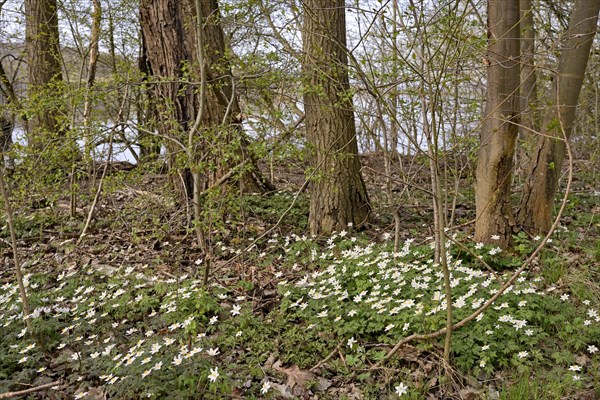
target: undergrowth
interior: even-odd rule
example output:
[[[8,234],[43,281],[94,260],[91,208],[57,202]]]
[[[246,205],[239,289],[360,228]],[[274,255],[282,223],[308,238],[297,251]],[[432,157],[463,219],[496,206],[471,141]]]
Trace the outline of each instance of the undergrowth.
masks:
[[[441,269],[433,263],[431,243],[408,240],[397,254],[393,252],[389,233],[376,242],[341,231],[324,241],[297,235],[265,238],[261,251],[249,260],[257,269],[272,270],[271,282],[280,293],[272,307],[263,308],[252,281],[231,286],[215,284],[205,288],[195,276],[163,277],[149,269],[70,264],[55,272],[30,267],[25,280],[33,311],[31,333],[24,326],[18,290],[10,271],[3,270],[0,291],[0,391],[20,390],[22,382],[36,385],[62,378],[60,389],[79,399],[100,391],[110,398],[221,398],[226,394],[254,398],[265,398],[319,391],[321,398],[342,398],[351,394],[332,391],[355,379],[364,398],[419,398],[429,391],[441,390],[445,381],[437,358],[441,344],[436,341],[412,343],[412,356],[396,356],[386,364],[397,371],[392,375],[369,368],[383,357],[398,340],[413,333],[429,333],[445,326],[445,307]],[[486,387],[495,387],[502,399],[538,390],[522,384],[534,375],[539,382],[554,381],[557,396],[561,396],[600,387],[600,324],[598,296],[589,293],[586,274],[598,273],[591,267],[566,279],[566,268],[558,268],[561,258],[551,253],[544,258],[549,274],[530,271],[473,322],[453,334],[452,363],[458,374],[477,377],[460,383],[486,394]],[[504,254],[496,247],[473,243],[464,248],[452,245],[448,249],[455,320],[461,320],[479,307],[495,293],[522,256]],[[477,259],[502,268],[500,272],[487,271]],[[237,252],[236,247],[221,246],[223,258]],[[523,253],[536,243],[520,237]],[[295,392],[289,378],[295,374],[297,388]],[[311,379],[299,380],[302,371]],[[320,364],[332,351],[335,356]],[[509,379],[498,384],[498,376]]]

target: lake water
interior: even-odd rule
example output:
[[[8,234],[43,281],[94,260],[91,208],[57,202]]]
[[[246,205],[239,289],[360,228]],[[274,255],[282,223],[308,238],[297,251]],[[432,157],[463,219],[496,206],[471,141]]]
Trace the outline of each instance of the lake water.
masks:
[[[117,142],[113,142],[113,151],[111,159],[113,161],[129,162],[136,165],[136,159],[128,148],[124,143]],[[103,143],[95,147],[95,157],[96,161],[106,161],[109,153],[109,143]],[[13,143],[18,143],[25,146],[27,144],[25,132],[22,126],[16,126],[13,132],[12,139],[13,137]],[[128,139],[135,137],[135,133],[131,128],[127,127],[125,130],[125,134]],[[83,150],[84,146],[83,140],[78,140],[77,142],[81,150]],[[139,145],[132,145],[133,150],[139,155]]]

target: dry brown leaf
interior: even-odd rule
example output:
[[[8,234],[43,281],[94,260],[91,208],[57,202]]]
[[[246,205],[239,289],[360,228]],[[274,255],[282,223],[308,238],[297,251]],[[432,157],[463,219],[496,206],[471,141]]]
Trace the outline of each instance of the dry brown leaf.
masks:
[[[291,388],[293,388],[297,385],[305,389],[307,382],[315,379],[315,375],[309,371],[305,370],[301,370],[298,366],[295,365],[289,368],[281,367],[279,361],[278,363],[273,364],[273,368],[278,371],[285,373],[287,377],[286,385]]]
[[[328,391],[328,394],[334,398],[346,398],[350,400],[363,400],[364,396],[361,390],[353,383],[342,387],[336,388],[338,387],[332,389]]]
[[[478,400],[480,397],[479,393],[476,389],[472,388],[469,388],[471,387],[459,390],[459,395],[462,400]]]
[[[295,397],[294,395],[288,386],[280,384],[275,383],[271,383],[271,387],[276,391],[280,393],[278,394],[284,399],[291,399]]]
[[[407,361],[416,362],[420,361],[422,351],[415,347],[410,345],[404,345],[397,351],[396,356],[397,357],[407,360]]]
[[[586,354],[582,354],[580,355],[575,357],[575,360],[577,364],[585,367],[586,366],[591,362],[591,360]]]
[[[331,385],[331,381],[321,377],[319,377],[307,370],[301,370],[297,365],[287,368],[281,366],[281,361],[279,360],[272,364],[272,369],[286,374],[287,379],[285,385],[280,385],[279,391],[284,395],[288,393],[298,396],[306,395],[307,383],[311,383],[314,390],[322,392],[326,391]],[[287,391],[282,389],[287,388]]]
[[[268,358],[265,362],[263,366],[263,368],[268,369],[274,369],[273,366],[275,363],[276,359],[274,354],[272,353],[271,353]]]

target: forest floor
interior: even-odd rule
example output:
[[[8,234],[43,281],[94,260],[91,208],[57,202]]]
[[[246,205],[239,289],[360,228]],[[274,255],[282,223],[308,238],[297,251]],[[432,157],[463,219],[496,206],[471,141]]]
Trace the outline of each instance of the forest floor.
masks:
[[[298,192],[304,180],[304,164],[288,162],[274,167],[274,182],[280,191],[268,194],[216,198],[210,207],[211,258],[199,252],[193,231],[185,229],[187,215],[165,192],[167,177],[132,171],[109,175],[86,238],[77,243],[91,200],[83,197],[77,217],[70,218],[63,198],[52,207],[17,206],[18,245],[32,314],[29,328],[24,324],[6,227],[0,233],[0,396],[31,389],[25,398],[84,399],[247,399],[288,398],[311,399],[599,399],[600,393],[600,189],[597,178],[582,165],[559,228],[535,263],[482,315],[453,334],[450,366],[442,360],[443,338],[410,342],[387,360],[386,356],[398,341],[412,334],[433,332],[443,327],[446,319],[440,270],[431,260],[432,212],[427,199],[414,188],[428,186],[426,167],[417,161],[403,160],[403,174],[394,174],[391,186],[395,204],[387,204],[385,171],[380,156],[363,157],[364,171],[374,207],[374,220],[362,231],[349,228],[324,239],[306,236],[308,201],[306,193]],[[466,165],[457,184],[458,190],[450,218],[455,226],[449,248],[455,322],[465,317],[489,299],[530,254],[540,239],[516,234],[514,251],[504,253],[495,247],[471,242],[473,211],[471,172]],[[394,251],[394,211],[401,216],[400,248]],[[218,214],[226,206],[238,210],[232,217]],[[208,265],[208,285],[203,284]]]

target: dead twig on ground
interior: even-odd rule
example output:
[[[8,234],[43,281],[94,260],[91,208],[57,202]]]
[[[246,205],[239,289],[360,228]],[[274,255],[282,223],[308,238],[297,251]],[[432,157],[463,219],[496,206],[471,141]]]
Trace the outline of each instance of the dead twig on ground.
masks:
[[[342,342],[340,342],[329,355],[322,360],[317,363],[316,365],[311,368],[310,369],[311,372],[314,372],[319,368],[329,361],[340,349],[342,345]]]
[[[17,397],[36,392],[40,391],[60,385],[62,381],[55,381],[27,389],[12,392],[0,393],[0,399],[10,398]]]

